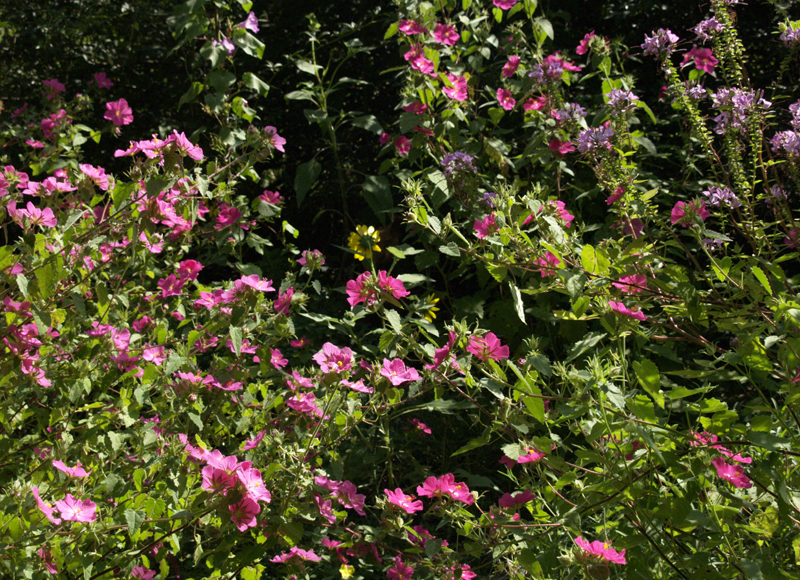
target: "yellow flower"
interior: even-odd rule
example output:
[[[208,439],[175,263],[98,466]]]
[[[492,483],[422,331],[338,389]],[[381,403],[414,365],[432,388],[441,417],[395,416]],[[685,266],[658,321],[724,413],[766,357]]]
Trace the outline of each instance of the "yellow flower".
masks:
[[[377,244],[380,240],[380,233],[371,226],[360,225],[356,227],[356,232],[351,233],[348,241],[348,245],[355,253],[356,260],[362,260],[365,258],[371,259],[373,251],[380,253],[381,249]]]
[[[426,298],[426,304],[422,307],[428,310],[424,315],[424,318],[430,322],[432,322],[436,317],[435,312],[441,310],[434,305],[439,302],[439,298],[435,298],[433,293]]]
[[[342,565],[339,570],[342,577],[345,580],[353,576],[354,572],[354,567],[349,565]]]

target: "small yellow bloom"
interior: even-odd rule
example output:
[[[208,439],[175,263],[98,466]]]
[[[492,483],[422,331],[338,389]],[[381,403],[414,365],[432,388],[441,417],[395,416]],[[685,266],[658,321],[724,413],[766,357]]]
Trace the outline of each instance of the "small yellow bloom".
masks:
[[[422,307],[427,309],[427,311],[424,315],[424,318],[430,322],[432,322],[436,317],[435,312],[441,310],[434,305],[439,302],[439,298],[434,297],[433,293],[426,298],[426,304]]]
[[[354,572],[354,567],[346,564],[341,566],[339,570],[342,577],[345,580],[353,576]]]
[[[348,245],[355,253],[355,258],[360,261],[366,258],[371,259],[373,251],[378,253],[382,250],[377,244],[380,240],[380,233],[372,226],[368,226],[360,225],[356,227],[356,232],[351,233],[348,241]]]

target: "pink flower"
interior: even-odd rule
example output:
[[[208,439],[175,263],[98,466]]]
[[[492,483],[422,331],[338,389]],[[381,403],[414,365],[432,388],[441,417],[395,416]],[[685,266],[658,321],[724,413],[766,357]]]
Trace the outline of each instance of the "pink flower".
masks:
[[[508,346],[503,346],[495,334],[490,332],[484,337],[472,336],[466,350],[477,357],[484,362],[488,359],[498,361],[509,357],[509,350]]]
[[[402,107],[404,111],[413,113],[419,115],[424,113],[427,109],[427,105],[419,101],[415,101],[407,106]]]
[[[107,77],[105,72],[98,72],[93,75],[96,83],[100,89],[105,89],[110,88],[115,84]]]
[[[728,464],[722,457],[718,457],[711,461],[717,471],[718,476],[727,481],[738,488],[746,489],[752,487],[752,482],[746,475],[743,468],[741,466]]]
[[[238,503],[228,506],[231,516],[231,520],[236,524],[237,528],[240,532],[245,532],[248,528],[257,526],[256,516],[261,510],[260,505],[255,501],[249,497],[243,497]]]
[[[271,495],[264,485],[261,472],[257,469],[251,468],[246,470],[237,470],[236,474],[240,483],[243,485],[248,497],[254,501],[262,501],[269,504],[271,500]]]
[[[452,331],[449,331],[449,335],[448,342],[441,348],[435,350],[434,361],[431,365],[425,365],[428,370],[433,370],[439,367],[450,354],[451,351],[457,337],[456,333]]]
[[[606,204],[610,206],[614,203],[624,195],[625,191],[623,187],[618,187],[606,201]]]
[[[620,278],[619,282],[612,283],[612,286],[619,289],[623,292],[629,294],[640,293],[645,289],[647,289],[647,278],[643,275],[639,274],[637,275],[627,276]]]
[[[53,517],[54,508],[49,504],[43,501],[39,495],[39,491],[37,486],[31,486],[31,492],[36,502],[39,509],[51,523],[53,523],[57,525],[61,523],[62,519]]]
[[[400,155],[408,154],[411,148],[411,141],[404,136],[400,136],[395,139],[393,143],[397,150]]]
[[[401,280],[392,277],[385,271],[379,271],[378,286],[382,291],[397,299],[408,296],[410,294],[408,290],[406,290]]]
[[[391,137],[388,133],[384,132],[385,133],[382,133],[379,139],[379,141],[381,145],[385,145],[391,141]]]
[[[597,36],[593,30],[585,35],[581,41],[576,49],[576,53],[579,55],[583,55],[587,53],[589,44],[593,38]]]
[[[470,492],[466,484],[459,482],[455,482],[454,474],[450,473],[437,478],[433,476],[428,477],[422,485],[417,487],[417,492],[419,496],[434,497],[441,497],[446,495],[455,500],[471,505],[474,501],[474,497]]]
[[[146,361],[151,362],[157,366],[161,365],[166,359],[165,348],[164,346],[148,346],[143,349],[142,354],[142,359]]]
[[[321,557],[317,555],[311,550],[304,550],[295,546],[288,551],[272,558],[270,561],[274,563],[284,563],[293,558],[297,558],[304,561],[312,561],[317,562],[321,560]]]
[[[564,221],[567,228],[571,227],[571,224],[575,217],[567,211],[565,202],[557,200],[550,200],[550,205],[556,206],[556,211],[559,215]]]
[[[649,318],[642,312],[637,310],[632,310],[628,308],[621,302],[609,301],[609,306],[615,311],[621,314],[635,319],[640,321],[644,321]]]
[[[54,78],[49,80],[43,81],[43,83],[46,88],[45,94],[46,94],[48,100],[52,100],[54,98],[60,93],[65,92],[65,85],[58,81],[58,80]]]
[[[430,428],[426,424],[422,423],[419,419],[413,418],[409,419],[409,421],[414,428],[419,431],[421,436],[430,435],[432,432]]]
[[[219,214],[217,215],[215,229],[220,230],[237,222],[243,216],[239,209],[224,202],[220,204]]]
[[[597,557],[603,561],[624,565],[626,564],[625,555],[625,550],[618,552],[610,547],[607,543],[596,541],[590,543],[582,538],[582,536],[578,536],[573,542],[589,554]]]
[[[308,338],[304,337],[299,339],[293,340],[290,341],[290,346],[294,348],[301,348],[310,344],[310,340]]]
[[[270,363],[276,368],[280,369],[285,367],[288,363],[288,359],[283,358],[281,351],[278,349],[271,348],[270,351],[271,355],[270,359]]]
[[[535,499],[536,496],[529,490],[525,490],[512,496],[509,492],[505,494],[499,499],[498,505],[502,508],[509,508],[525,504]]]
[[[80,501],[68,493],[64,500],[56,501],[55,504],[59,511],[64,521],[90,522],[95,521],[97,516],[96,509],[97,507],[95,503],[88,499]]]
[[[551,151],[560,157],[562,157],[566,154],[575,151],[575,145],[568,141],[566,142],[562,142],[557,138],[553,138],[548,145]]]
[[[294,292],[294,287],[289,287],[285,293],[279,295],[278,299],[274,300],[273,307],[278,315],[288,316],[290,312],[291,303]]]
[[[496,219],[494,214],[490,214],[481,220],[476,220],[473,225],[473,228],[478,238],[483,239],[497,231]]]
[[[443,87],[442,91],[445,95],[450,98],[457,101],[466,101],[468,97],[468,82],[466,78],[448,73],[447,78],[452,87],[453,88]]]
[[[387,571],[387,577],[391,580],[411,580],[413,577],[413,567],[404,563],[402,556],[398,555],[393,560],[394,566]]]
[[[180,261],[177,271],[178,278],[192,280],[196,280],[200,272],[204,267],[202,264],[195,260],[189,260]]]
[[[400,20],[398,23],[398,27],[400,31],[407,35],[421,34],[425,34],[429,32],[425,27],[415,21],[411,20]]]
[[[367,282],[371,279],[371,272],[364,272],[355,279],[347,282],[346,287],[346,292],[348,296],[348,303],[352,306],[365,302],[367,306],[371,305],[377,298],[375,290],[367,286]]]
[[[242,450],[246,451],[252,449],[256,448],[263,438],[267,430],[261,430],[254,438],[245,440]]]
[[[694,223],[694,217],[697,216],[703,221],[711,215],[706,209],[705,202],[701,200],[694,200],[688,203],[680,201],[676,203],[671,212],[671,223],[680,225],[685,228],[687,228]]]
[[[525,447],[520,450],[525,453],[520,455],[517,460],[517,463],[521,464],[528,463],[534,463],[546,456],[545,452],[540,451],[534,447]]]
[[[713,56],[712,49],[706,48],[697,48],[697,46],[693,46],[691,50],[684,55],[681,66],[686,65],[690,60],[694,59],[695,66],[698,70],[702,70],[709,73],[713,73],[715,66],[720,62]]]
[[[558,266],[562,264],[561,260],[555,256],[551,251],[547,251],[544,257],[536,260],[535,263],[539,265],[541,269],[540,271],[542,278],[554,275]]]
[[[383,367],[380,374],[389,380],[393,386],[398,386],[406,382],[420,380],[421,378],[417,370],[411,367],[406,368],[405,364],[401,359],[397,358],[391,361],[385,358],[383,360]]]
[[[131,577],[140,580],[154,580],[156,572],[142,566],[137,565],[132,569],[131,573]]]
[[[532,98],[526,100],[523,104],[523,109],[526,111],[537,110],[541,110],[546,105],[547,99],[543,96],[544,97]]]
[[[42,563],[47,571],[51,574],[58,574],[58,568],[56,563],[53,559],[50,549],[47,547],[41,547],[37,552],[42,561]]]
[[[67,467],[62,461],[58,460],[53,460],[52,463],[53,466],[66,474],[71,477],[82,478],[88,477],[92,472],[86,472],[79,462],[74,468]]]
[[[264,131],[270,144],[277,150],[281,152],[285,152],[284,147],[286,139],[282,137],[277,133],[277,129],[272,126],[265,126]]]
[[[517,2],[517,0],[493,0],[493,4],[497,7],[502,9],[507,10],[513,7]]]
[[[51,227],[55,227],[57,224],[57,220],[51,208],[46,208],[42,210],[34,206],[32,202],[27,202],[26,209],[22,210],[18,210],[18,213],[29,221],[33,225]]]
[[[105,170],[101,167],[96,168],[88,164],[79,164],[79,169],[86,175],[103,191],[108,191],[109,185],[108,178],[105,173]]]
[[[409,63],[412,68],[432,77],[436,77],[435,66],[433,62],[425,56],[424,47],[420,44],[414,44],[408,52],[404,54],[404,59],[409,62]]]
[[[106,112],[103,118],[108,120],[118,127],[132,123],[133,119],[132,110],[125,99],[120,99],[119,101],[109,102],[106,103]]]
[[[240,280],[244,285],[255,289],[262,292],[267,292],[276,290],[272,286],[272,280],[263,279],[256,274],[247,276],[243,276]]]
[[[202,478],[201,487],[207,491],[224,495],[228,490],[233,488],[235,483],[235,478],[224,470],[208,465],[201,470]]]
[[[397,488],[393,492],[388,489],[384,490],[388,498],[389,503],[393,504],[399,507],[409,514],[424,510],[422,500],[416,500],[416,497],[412,495],[406,495],[401,488]]]
[[[320,367],[323,373],[335,372],[336,373],[345,373],[349,372],[352,366],[353,354],[352,350],[347,347],[341,349],[329,342],[323,344],[322,350],[314,355],[313,358]]]
[[[507,89],[503,88],[499,88],[496,92],[497,99],[499,103],[502,108],[508,111],[512,110],[516,106],[516,101],[513,97],[512,93]]]
[[[433,37],[435,41],[445,45],[454,46],[460,39],[460,35],[452,25],[438,23],[435,27],[433,33]]]
[[[511,55],[507,62],[502,69],[502,78],[508,78],[512,77],[518,68],[520,63],[520,57],[516,55]]]

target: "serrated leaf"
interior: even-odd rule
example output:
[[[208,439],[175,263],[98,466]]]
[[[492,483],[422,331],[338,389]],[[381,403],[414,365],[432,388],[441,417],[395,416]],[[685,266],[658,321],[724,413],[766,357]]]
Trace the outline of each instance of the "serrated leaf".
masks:
[[[439,251],[444,254],[454,257],[460,257],[460,250],[458,246],[454,242],[450,242],[446,245],[439,246]]]
[[[392,309],[386,309],[385,312],[387,318],[392,328],[397,334],[401,334],[402,328],[401,318],[398,312]]]
[[[145,512],[139,510],[127,509],[124,514],[127,523],[130,536],[133,537],[139,530],[145,519]]]

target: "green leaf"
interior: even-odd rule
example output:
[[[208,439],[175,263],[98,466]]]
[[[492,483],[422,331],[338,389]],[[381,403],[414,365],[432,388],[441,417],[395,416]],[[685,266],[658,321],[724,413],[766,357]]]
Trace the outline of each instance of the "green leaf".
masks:
[[[365,199],[374,213],[385,222],[385,218],[394,207],[389,180],[385,176],[367,175],[362,186],[364,199]]]
[[[660,375],[658,367],[651,360],[645,359],[641,361],[634,361],[633,365],[638,381],[644,389],[653,399],[657,405],[664,408],[664,396],[660,389]]]
[[[202,93],[205,88],[204,84],[200,82],[193,82],[189,90],[184,93],[180,98],[178,104],[178,111],[185,104],[189,103],[193,101]],[[119,205],[115,199],[114,203],[117,207]],[[131,186],[134,184],[124,184]],[[129,196],[132,188],[128,192]]]
[[[757,266],[752,266],[752,273],[758,280],[771,297],[773,295],[773,291],[771,286],[766,276],[762,270]]]
[[[322,170],[322,166],[314,159],[298,166],[294,183],[297,199],[298,208],[300,207],[306,194],[309,192]]]
[[[56,279],[52,262],[49,262],[40,267],[36,272],[38,285],[42,297],[46,299],[52,295],[52,290],[53,286],[57,280]]]
[[[511,283],[509,284],[515,310],[522,323],[525,324],[525,316],[524,305],[521,297],[521,293],[518,287]]]
[[[490,118],[493,124],[497,125],[505,114],[505,110],[501,108],[495,107],[491,107],[488,112]]]
[[[541,17],[537,17],[535,21],[546,35],[548,37],[552,40],[554,39],[554,30],[552,25],[550,21]]]
[[[517,558],[519,564],[537,580],[543,578],[543,572],[541,566],[536,558],[536,554],[532,549],[526,548],[521,550]]]
[[[763,575],[760,567],[757,563],[747,559],[739,559],[739,565],[745,573],[748,580],[765,580]]]
[[[127,509],[124,514],[127,523],[130,536],[133,537],[139,530],[145,519],[146,513],[140,510]]]
[[[608,335],[605,333],[591,332],[585,338],[575,343],[564,363],[568,363],[582,355],[588,350],[597,344]]]
[[[241,353],[242,339],[242,329],[235,326],[230,326],[229,333],[236,356],[239,357]]]
[[[377,118],[373,115],[365,115],[354,118],[351,122],[354,126],[361,128],[377,135],[383,134],[384,130]]]
[[[488,433],[474,439],[473,439],[453,453],[452,452],[451,457],[457,456],[472,450],[486,445],[489,443],[490,439]]]
[[[308,61],[303,60],[299,60],[294,63],[300,71],[316,76],[317,72],[323,68],[319,65],[316,65]]]
[[[393,22],[389,27],[386,32],[384,36],[384,40],[386,40],[394,36],[398,33],[399,29],[399,25],[398,22]]]
[[[787,450],[791,450],[791,441],[767,432],[758,432],[752,431],[747,434],[747,439],[756,446],[772,451]]]
[[[238,33],[233,36],[232,41],[238,46],[244,50],[247,55],[262,59],[265,47],[265,45],[257,38],[249,33],[245,32],[244,34]]]
[[[589,273],[602,276],[608,272],[611,263],[601,250],[597,250],[588,244],[583,247],[581,254],[581,260],[583,268]]]
[[[122,441],[122,437],[117,433],[113,431],[110,431],[106,434],[111,444],[113,451],[116,452],[121,448]]]
[[[230,86],[236,82],[236,76],[232,73],[226,70],[220,70],[213,70],[207,77],[206,80],[207,84],[214,88],[217,92],[222,93]]]
[[[247,72],[243,74],[242,80],[245,86],[254,90],[262,97],[267,97],[270,86],[251,72]]]
[[[458,246],[454,242],[450,242],[446,245],[439,246],[439,251],[443,254],[455,257],[460,257],[460,250]]]
[[[385,314],[389,322],[396,334],[401,334],[402,329],[402,325],[400,316],[398,312],[392,309],[386,309]]]
[[[430,539],[425,542],[425,552],[429,560],[433,560],[433,558],[440,552],[443,541],[442,539]]]

